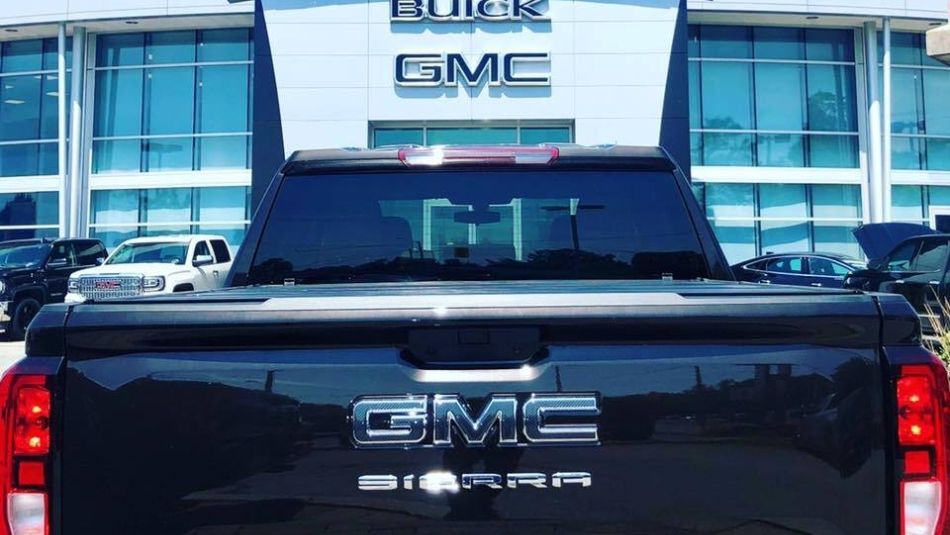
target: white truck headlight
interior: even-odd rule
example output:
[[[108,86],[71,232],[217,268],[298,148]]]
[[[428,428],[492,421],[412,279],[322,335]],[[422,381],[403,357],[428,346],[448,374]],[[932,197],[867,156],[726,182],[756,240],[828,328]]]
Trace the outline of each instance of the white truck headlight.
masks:
[[[68,292],[73,293],[80,293],[80,281],[76,278],[72,278],[68,280],[67,286]]]
[[[6,288],[6,282],[2,279],[0,279],[0,294],[2,294],[5,292]]]
[[[143,290],[147,292],[154,292],[163,290],[165,286],[165,278],[162,276],[149,276],[143,278]]]

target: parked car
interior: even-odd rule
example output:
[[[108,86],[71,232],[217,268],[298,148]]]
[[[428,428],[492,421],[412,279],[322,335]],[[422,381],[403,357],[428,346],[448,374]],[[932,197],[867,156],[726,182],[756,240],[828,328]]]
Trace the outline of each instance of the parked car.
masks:
[[[99,265],[106,259],[106,250],[101,241],[94,239],[47,239],[16,240],[0,242],[0,325],[7,337],[16,340],[22,339],[28,325],[43,305],[62,302],[67,292],[67,281],[70,275],[78,270]]]
[[[732,270],[737,280],[742,281],[772,284],[783,284],[805,286],[842,288],[847,275],[857,270],[867,268],[866,263],[850,256],[831,253],[807,253],[796,253],[770,254],[751,259],[733,266]]]
[[[44,307],[29,330],[26,356],[0,382],[0,475],[7,506],[0,509],[0,525],[26,526],[16,533],[123,535],[377,533],[481,534],[486,532],[671,534],[704,533],[883,535],[944,532],[950,493],[945,416],[950,393],[945,366],[921,346],[914,313],[901,297],[833,289],[737,284],[682,171],[662,149],[619,147],[489,147],[298,152],[282,166],[260,205],[224,290]],[[817,439],[834,428],[833,440]]]
[[[145,294],[173,293],[206,290],[221,287],[229,273],[232,260],[230,251],[225,238],[215,235],[186,235],[133,238],[124,242],[117,247],[101,266],[75,272],[69,277],[67,302],[132,297]]]
[[[950,234],[942,234],[922,225],[903,223],[866,224],[853,232],[870,259],[867,269],[853,272],[845,281],[845,287],[869,291],[898,294],[904,296],[920,316],[924,334],[934,335],[930,320],[940,311],[940,303],[950,297],[950,274],[948,268],[950,245]]]

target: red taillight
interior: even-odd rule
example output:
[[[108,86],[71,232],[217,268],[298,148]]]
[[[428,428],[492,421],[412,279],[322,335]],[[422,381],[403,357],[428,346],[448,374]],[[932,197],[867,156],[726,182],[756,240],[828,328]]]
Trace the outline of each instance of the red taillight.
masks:
[[[37,454],[44,454],[49,453],[51,398],[50,391],[44,386],[24,386],[17,392],[14,433],[14,453],[26,455]]]
[[[888,355],[894,364],[897,414],[897,443],[901,462],[899,489],[901,528],[901,535],[939,535],[943,533],[950,495],[948,484],[948,442],[946,420],[950,406],[950,384],[946,368],[937,357],[918,348],[888,348]]]
[[[559,151],[557,147],[544,146],[540,147],[524,146],[459,146],[455,147],[451,146],[443,147],[435,146],[431,147],[407,148],[399,150],[399,159],[408,166],[421,166],[426,167],[465,164],[492,165],[544,165],[555,161],[559,155]]]
[[[0,488],[6,500],[6,507],[0,507],[0,535],[49,535],[49,473],[52,439],[53,396],[51,386],[59,363],[46,359],[29,359],[20,362],[4,374],[0,384],[0,427],[3,431],[0,447]]]

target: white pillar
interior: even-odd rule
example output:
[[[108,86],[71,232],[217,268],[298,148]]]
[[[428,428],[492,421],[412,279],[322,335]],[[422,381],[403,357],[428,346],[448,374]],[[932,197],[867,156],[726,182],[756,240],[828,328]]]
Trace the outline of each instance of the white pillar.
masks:
[[[81,200],[85,193],[82,183],[82,178],[85,174],[83,158],[82,127],[84,121],[83,112],[85,62],[86,54],[86,32],[84,27],[74,27],[73,34],[73,50],[72,85],[70,102],[71,110],[71,122],[70,135],[71,139],[70,154],[69,193],[69,236],[80,236],[82,227],[80,220],[81,212]]]
[[[891,221],[891,211],[892,205],[891,192],[892,142],[892,111],[891,26],[891,18],[884,18],[883,31],[883,79],[882,84],[883,88],[882,97],[882,175],[883,203],[883,221]]]
[[[67,236],[69,231],[68,226],[68,198],[67,145],[66,92],[66,25],[64,21],[59,26],[57,46],[57,68],[58,156],[59,198],[58,204],[59,236]]]
[[[875,20],[864,23],[865,51],[865,61],[868,101],[868,139],[869,213],[871,222],[876,223],[884,221],[884,197],[882,173],[882,153],[881,104],[878,83],[877,29]]]

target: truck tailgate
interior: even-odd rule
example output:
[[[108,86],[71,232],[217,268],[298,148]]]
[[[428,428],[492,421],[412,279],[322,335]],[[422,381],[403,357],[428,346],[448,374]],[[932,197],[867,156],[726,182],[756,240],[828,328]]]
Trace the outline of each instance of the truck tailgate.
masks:
[[[66,329],[67,366],[64,399],[61,534],[307,535],[321,533],[478,533],[483,532],[673,534],[884,534],[893,521],[880,357],[881,315],[869,295],[710,283],[556,283],[370,285],[353,288],[246,289],[185,297],[83,305],[72,309]],[[354,443],[354,401],[380,398],[422,400],[426,415],[424,436],[414,443]],[[527,402],[542,395],[593,396],[599,415],[580,420],[596,427],[597,441],[543,443],[530,439]],[[514,442],[501,447],[502,415],[480,446],[455,427],[449,445],[436,445],[433,399],[457,400],[475,416],[491,399],[515,399],[517,426]],[[380,429],[401,429],[397,418],[366,418]],[[380,490],[361,490],[359,478],[379,482]],[[564,425],[572,419],[554,414],[550,425]],[[441,482],[420,490],[422,479]]]

